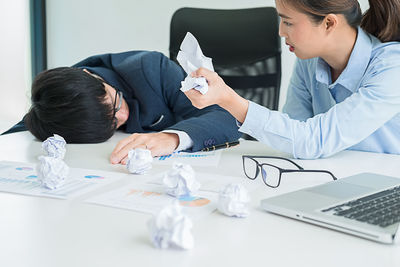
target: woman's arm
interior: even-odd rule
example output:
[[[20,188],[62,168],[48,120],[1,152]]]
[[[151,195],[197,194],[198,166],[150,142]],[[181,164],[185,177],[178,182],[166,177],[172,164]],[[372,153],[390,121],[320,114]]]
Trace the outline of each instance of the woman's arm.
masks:
[[[305,121],[293,120],[286,114],[268,109],[251,102],[248,106],[244,105],[242,99],[231,92],[231,89],[224,84],[221,78],[211,72],[200,69],[193,75],[206,77],[210,85],[209,92],[203,96],[193,90],[186,93],[194,105],[201,108],[210,104],[217,104],[225,108],[243,124],[239,131],[246,133],[267,144],[277,149],[292,153],[295,158],[316,158],[329,156],[359,143],[376,131],[400,112],[400,91],[397,87],[400,83],[400,65],[387,66],[383,62],[378,69],[371,70],[368,78],[360,89],[342,102],[334,106],[325,113],[319,114]]]

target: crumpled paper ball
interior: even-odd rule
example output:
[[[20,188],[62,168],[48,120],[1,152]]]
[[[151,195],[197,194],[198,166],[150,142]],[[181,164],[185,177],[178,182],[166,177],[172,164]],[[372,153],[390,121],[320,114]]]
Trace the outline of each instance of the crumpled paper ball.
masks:
[[[199,91],[200,93],[204,95],[205,94],[208,92],[208,85],[207,80],[203,77],[195,77],[187,76],[181,83],[181,89],[179,89],[183,92],[185,92],[191,89],[195,89]]]
[[[66,151],[66,143],[65,139],[61,136],[56,134],[54,134],[54,136],[47,138],[42,144],[42,148],[46,153],[48,156],[63,159],[65,155]]]
[[[37,177],[39,182],[45,187],[49,189],[55,189],[61,187],[65,182],[68,176],[69,171],[69,167],[66,165],[62,159],[46,156],[40,156],[39,159],[40,162],[37,166]]]
[[[178,198],[183,196],[190,195],[198,191],[200,187],[200,183],[196,180],[194,171],[190,165],[178,162],[174,162],[172,169],[164,174],[163,181],[164,186],[165,184],[167,194],[174,196]]]
[[[128,152],[128,158],[126,166],[129,172],[135,174],[143,174],[148,170],[152,169],[152,164],[153,158],[151,155],[151,151],[146,149],[136,148],[137,149],[133,149]]]
[[[179,203],[179,201],[174,201],[174,203],[162,209],[158,214],[153,216],[153,218],[148,221],[148,226],[150,233],[150,237],[151,241],[155,247],[163,249],[168,248],[191,249],[194,245],[194,239],[191,230],[193,223],[189,217],[182,213],[182,208]]]
[[[249,214],[248,207],[249,201],[250,203],[250,198],[249,194],[247,190],[243,185],[235,183],[231,183],[222,188],[219,193],[218,206],[218,210],[224,214],[229,216],[240,217],[247,217]]]

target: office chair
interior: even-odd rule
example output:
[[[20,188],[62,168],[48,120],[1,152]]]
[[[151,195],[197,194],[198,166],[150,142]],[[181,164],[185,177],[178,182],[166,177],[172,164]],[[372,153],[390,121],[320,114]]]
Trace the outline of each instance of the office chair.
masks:
[[[224,80],[226,84],[235,90],[240,95],[259,104],[274,110],[278,110],[281,73],[281,42],[278,34],[279,28],[279,19],[275,7],[263,7],[246,9],[224,10],[193,8],[180,8],[172,16],[170,27],[170,42],[169,46],[170,58],[175,61],[182,41],[187,32],[191,32],[197,39],[204,54],[212,58],[215,70]]]

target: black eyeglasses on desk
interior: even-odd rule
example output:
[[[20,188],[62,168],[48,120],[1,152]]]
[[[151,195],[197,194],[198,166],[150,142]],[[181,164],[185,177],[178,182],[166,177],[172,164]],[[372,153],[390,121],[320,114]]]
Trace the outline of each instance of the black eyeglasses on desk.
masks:
[[[243,163],[243,169],[245,174],[248,178],[252,180],[256,179],[261,170],[262,177],[265,184],[270,187],[275,188],[279,186],[281,181],[281,177],[283,173],[302,172],[317,172],[326,173],[332,176],[333,180],[338,180],[330,171],[324,170],[306,170],[293,161],[286,158],[281,157],[265,156],[258,156],[242,155]],[[274,159],[283,160],[289,162],[294,165],[297,169],[284,169],[274,165],[266,163],[260,163],[255,159]]]

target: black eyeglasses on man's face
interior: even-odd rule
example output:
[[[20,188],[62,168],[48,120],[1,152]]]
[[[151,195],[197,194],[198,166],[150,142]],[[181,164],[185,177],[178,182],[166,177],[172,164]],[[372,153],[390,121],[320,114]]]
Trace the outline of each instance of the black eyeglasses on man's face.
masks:
[[[317,172],[326,173],[332,176],[333,180],[338,180],[330,171],[324,170],[304,170],[304,168],[300,166],[296,163],[288,159],[282,157],[264,156],[256,156],[242,155],[243,165],[243,169],[245,174],[248,178],[253,180],[256,179],[260,172],[261,172],[263,180],[266,185],[270,187],[275,188],[279,186],[281,181],[281,177],[283,173],[302,172]],[[295,169],[285,169],[271,164],[265,163],[259,163],[255,158],[264,159],[274,159],[283,160],[292,164]]]
[[[113,117],[115,117],[115,114],[120,110],[122,106],[123,94],[122,92],[113,87],[112,87],[115,91],[115,95],[113,103]],[[103,78],[98,75],[94,73],[89,73],[91,72],[86,71],[87,73],[97,79],[104,84],[106,84],[106,83]],[[118,107],[116,104],[118,99]]]
[[[115,95],[113,107],[114,107],[114,117],[116,113],[121,109],[123,97],[123,93],[122,92],[117,90],[117,89],[114,90],[116,91]],[[117,100],[118,98],[118,106],[116,106]]]

